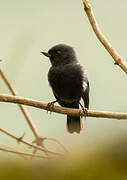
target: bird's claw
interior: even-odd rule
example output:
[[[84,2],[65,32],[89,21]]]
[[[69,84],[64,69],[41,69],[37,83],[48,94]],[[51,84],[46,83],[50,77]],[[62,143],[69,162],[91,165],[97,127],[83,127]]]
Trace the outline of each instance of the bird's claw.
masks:
[[[48,103],[46,109],[47,107],[47,114],[49,111],[50,109],[50,115],[53,110],[54,106],[54,104],[58,101],[52,101],[54,102],[50,102]]]
[[[87,114],[88,116],[88,112],[87,108],[86,108],[79,102],[80,107],[81,106],[80,115],[82,118],[84,114],[85,118],[86,119]],[[82,114],[82,112],[83,112],[83,113]]]
[[[82,118],[84,115],[86,120],[86,117],[88,114],[87,108],[83,107],[81,107],[80,111],[80,115]]]
[[[85,120],[88,113],[87,108],[83,107],[82,108],[83,113],[85,117]]]

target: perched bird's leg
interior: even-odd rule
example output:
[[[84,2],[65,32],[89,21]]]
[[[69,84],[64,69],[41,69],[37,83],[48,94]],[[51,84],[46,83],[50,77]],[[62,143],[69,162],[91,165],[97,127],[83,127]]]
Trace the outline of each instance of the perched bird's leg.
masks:
[[[87,112],[87,108],[85,108],[79,101],[79,104],[81,107],[84,114],[86,120]]]
[[[50,102],[47,104],[47,114],[50,109],[50,113],[51,115],[51,111],[53,110],[54,105],[57,101],[57,100]]]

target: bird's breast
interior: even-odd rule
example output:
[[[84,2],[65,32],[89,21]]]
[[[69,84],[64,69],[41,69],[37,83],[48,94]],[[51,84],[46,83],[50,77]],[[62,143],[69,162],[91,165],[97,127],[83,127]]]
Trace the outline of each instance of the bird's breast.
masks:
[[[65,99],[67,102],[67,100],[69,101],[79,99],[82,95],[82,78],[80,74],[77,70],[72,67],[67,67],[67,66],[65,67],[51,67],[48,74],[48,79],[49,83],[53,90],[56,96],[63,100]]]

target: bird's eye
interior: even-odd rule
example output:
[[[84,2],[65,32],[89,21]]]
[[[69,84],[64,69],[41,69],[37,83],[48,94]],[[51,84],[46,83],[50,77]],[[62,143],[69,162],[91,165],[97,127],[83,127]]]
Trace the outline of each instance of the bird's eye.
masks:
[[[58,53],[56,54],[61,54],[61,51],[59,50],[55,51]]]

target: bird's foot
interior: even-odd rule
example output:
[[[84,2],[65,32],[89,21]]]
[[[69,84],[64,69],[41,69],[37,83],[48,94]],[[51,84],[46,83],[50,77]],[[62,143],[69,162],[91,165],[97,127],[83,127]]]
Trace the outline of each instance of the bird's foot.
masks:
[[[84,114],[86,120],[86,117],[88,113],[87,108],[83,107],[82,110]]]
[[[85,120],[88,113],[87,112],[87,108],[83,107],[84,108],[80,109],[80,113],[81,119],[84,115],[85,118]]]
[[[82,118],[84,114],[85,118],[86,120],[86,117],[88,114],[87,108],[86,108],[80,103],[79,103],[81,107],[80,115]],[[82,113],[83,111],[83,115]]]
[[[54,102],[50,102],[48,103],[46,109],[47,107],[47,114],[50,110],[50,115],[53,110],[54,106],[54,104],[58,101],[52,101]]]

